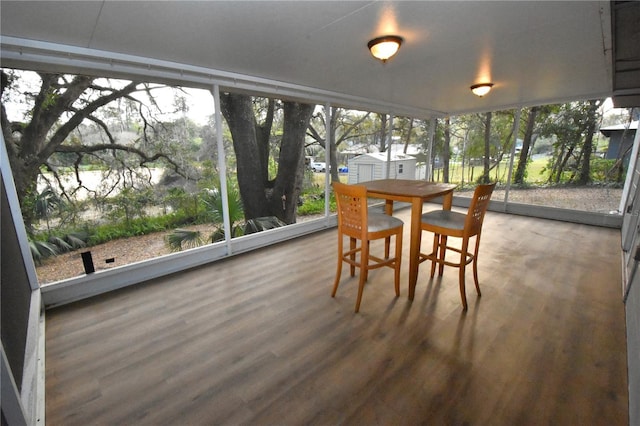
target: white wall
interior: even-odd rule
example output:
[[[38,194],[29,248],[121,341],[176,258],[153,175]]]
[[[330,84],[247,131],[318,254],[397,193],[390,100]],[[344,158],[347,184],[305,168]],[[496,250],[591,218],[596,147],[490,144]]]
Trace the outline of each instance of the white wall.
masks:
[[[363,155],[350,160],[348,164],[349,173],[348,174],[348,184],[355,184],[371,180],[376,180],[388,178],[393,179],[416,179],[416,159],[391,160],[388,177],[386,173],[387,162],[367,155]]]

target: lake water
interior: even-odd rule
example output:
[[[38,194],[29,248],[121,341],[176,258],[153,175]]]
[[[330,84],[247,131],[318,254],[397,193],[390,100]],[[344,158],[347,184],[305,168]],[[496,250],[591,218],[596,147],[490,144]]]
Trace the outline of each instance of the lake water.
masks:
[[[96,191],[101,194],[105,194],[109,189],[116,185],[115,189],[110,194],[110,196],[116,196],[122,189],[125,182],[129,188],[133,180],[136,187],[141,187],[144,182],[149,182],[153,185],[157,184],[163,176],[164,169],[160,168],[152,168],[148,169],[136,169],[137,177],[127,173],[124,175],[113,172],[110,174],[104,171],[83,171],[79,172],[79,177],[83,187],[76,192],[76,199],[83,200],[92,197],[92,191]],[[67,173],[63,174],[59,174],[60,179],[65,190],[69,194],[78,187],[78,182],[75,173]],[[41,192],[47,187],[47,179],[51,182],[52,187],[58,192],[60,191],[52,173],[44,173],[45,179],[41,177],[38,180],[38,191]]]

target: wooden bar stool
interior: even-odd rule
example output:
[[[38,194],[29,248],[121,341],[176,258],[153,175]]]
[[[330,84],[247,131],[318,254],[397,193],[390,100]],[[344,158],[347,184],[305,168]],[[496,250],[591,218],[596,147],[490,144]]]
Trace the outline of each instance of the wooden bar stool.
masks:
[[[338,260],[336,276],[331,297],[335,297],[340,280],[343,262],[349,263],[351,276],[355,276],[355,267],[360,268],[359,288],[355,308],[355,313],[359,311],[364,285],[368,277],[368,270],[385,266],[393,268],[395,272],[395,289],[396,297],[399,297],[399,287],[402,243],[403,223],[400,219],[385,214],[368,212],[366,187],[362,185],[350,185],[334,182],[332,186],[336,197],[338,213]],[[388,253],[382,258],[370,254],[370,241],[378,239],[386,239],[395,235],[395,257],[388,257]],[[343,244],[344,237],[348,237],[350,241],[349,249],[345,251]],[[355,254],[359,254],[359,259]]]
[[[447,210],[437,210],[423,214],[421,220],[421,230],[434,233],[433,247],[432,252],[428,254],[420,253],[420,262],[432,260],[431,273],[430,277],[434,276],[436,264],[439,264],[439,276],[442,276],[445,265],[459,268],[459,283],[463,309],[467,311],[467,304],[465,286],[465,268],[469,263],[473,263],[473,269],[474,281],[478,296],[481,296],[477,272],[477,260],[483,221],[495,184],[480,185],[476,187],[470,206],[466,214]],[[447,245],[447,237],[455,237],[463,239],[461,249],[453,247]],[[445,260],[447,249],[461,254],[458,263]],[[469,251],[469,239],[476,236],[473,253]]]

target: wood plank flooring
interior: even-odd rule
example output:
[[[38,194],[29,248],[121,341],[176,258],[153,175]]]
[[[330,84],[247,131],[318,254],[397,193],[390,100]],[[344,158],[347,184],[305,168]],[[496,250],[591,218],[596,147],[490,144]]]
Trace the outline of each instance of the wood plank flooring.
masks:
[[[468,313],[461,311],[457,271],[447,268],[442,279],[428,279],[429,263],[422,264],[414,302],[407,301],[408,259],[403,259],[401,297],[394,297],[392,269],[371,271],[359,314],[353,314],[358,279],[344,274],[336,298],[330,297],[335,270],[336,230],[322,232],[141,285],[48,311],[46,321],[46,419],[48,425],[395,425],[403,424],[528,425],[548,424],[619,425],[628,424],[628,406],[624,309],[621,299],[620,232],[616,230],[506,215],[488,212],[478,261],[482,298],[476,297],[471,270],[467,274]],[[403,253],[407,253],[409,241],[409,210],[396,213],[406,222]],[[424,233],[423,246],[432,242]]]

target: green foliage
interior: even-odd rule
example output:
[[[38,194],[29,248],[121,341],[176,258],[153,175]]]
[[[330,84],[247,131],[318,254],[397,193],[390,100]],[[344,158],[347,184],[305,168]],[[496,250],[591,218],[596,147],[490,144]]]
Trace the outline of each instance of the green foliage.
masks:
[[[46,241],[31,240],[29,243],[31,254],[33,259],[36,264],[41,264],[42,261],[47,258],[59,254],[57,246],[53,244]]]
[[[49,186],[48,186],[36,195],[34,204],[36,216],[39,219],[47,219],[54,213],[56,209],[62,206],[64,202],[53,189]]]
[[[148,188],[142,190],[129,188],[124,189],[107,204],[107,215],[110,220],[116,222],[124,219],[127,223],[136,218],[140,218],[145,217],[145,207],[152,205],[154,200],[152,189]]]
[[[250,234],[281,227],[286,226],[286,223],[274,216],[267,217],[263,217],[247,220],[245,224],[245,234]]]
[[[205,242],[202,236],[200,231],[194,231],[180,228],[175,230],[171,233],[166,236],[166,240],[167,244],[172,251],[180,251],[183,249],[187,249],[197,247],[203,245]]]
[[[23,217],[28,217],[34,220],[30,222],[25,219],[25,223],[30,234],[34,234],[33,222],[37,220],[44,220],[48,230],[50,227],[50,220],[67,208],[67,204],[56,192],[51,186],[47,186],[43,190],[38,192],[35,187],[28,191],[25,195],[22,201],[22,205]]]
[[[297,214],[301,216],[319,214],[323,214],[325,210],[325,200],[324,189],[320,187],[316,187],[307,191],[301,196],[302,204],[298,206]],[[331,192],[329,203],[329,207],[330,211],[336,211],[336,203],[334,194]]]
[[[47,240],[38,240],[37,237],[30,240],[29,244],[32,257],[37,264],[40,264],[46,258],[81,248],[86,246],[88,238],[88,232],[80,231],[63,234],[64,233],[59,233],[54,235],[50,235]]]
[[[303,201],[302,205],[298,207],[297,212],[300,216],[308,215],[324,213],[325,206],[325,202],[324,196],[319,196],[314,195],[303,197]]]
[[[137,218],[128,222],[110,223],[95,226],[89,239],[90,245],[95,245],[107,242],[116,239],[142,235],[163,231],[187,224],[192,224],[190,217],[176,213],[166,215],[143,218]]]
[[[73,250],[84,247],[86,246],[89,237],[89,233],[85,230],[86,231],[78,231],[69,233],[65,235],[65,240],[70,246]]]
[[[605,159],[597,158],[591,160],[590,170],[592,182],[597,183],[611,183],[617,181],[618,173],[611,173],[616,163],[616,159]]]
[[[58,252],[67,252],[73,250],[73,249],[72,245],[67,242],[64,238],[56,236],[51,236],[49,239],[49,243],[50,243],[56,246],[60,251]]]
[[[197,195],[188,194],[183,188],[172,188],[168,190],[168,195],[165,197],[164,202],[171,207],[174,212],[191,217],[195,221],[198,215],[198,205],[199,201]]]
[[[207,213],[207,218],[212,222],[216,224],[223,224],[223,199],[219,182],[214,189],[205,189],[201,195],[201,199]],[[238,187],[229,181],[227,181],[227,187],[228,203],[230,222],[233,224],[241,221],[244,217],[244,212]]]
[[[223,217],[223,199],[219,183],[213,189],[205,188],[200,195],[202,203],[207,213],[206,218],[217,227],[208,238],[204,239],[199,231],[194,231],[183,229],[176,229],[166,237],[167,244],[172,251],[177,251],[202,245],[208,242],[212,243],[224,240]],[[284,222],[275,217],[262,217],[244,221],[244,213],[239,191],[235,184],[228,180],[227,188],[229,215],[231,223],[231,238],[275,228],[285,226]]]
[[[273,156],[269,156],[268,161],[268,173],[269,179],[273,179],[277,176],[278,168],[278,164],[276,160]]]
[[[219,181],[214,177],[208,178],[208,183],[212,184],[213,188],[204,188],[198,196],[199,202],[203,207],[203,214],[200,218],[199,223],[212,223],[217,226],[207,241],[213,242],[221,241],[225,238],[223,226],[224,222],[223,215],[223,199]],[[228,204],[232,238],[244,235],[244,229],[246,225],[243,221],[244,217],[244,212],[238,186],[231,181],[227,181],[227,186]],[[204,244],[204,239],[198,234],[197,236],[190,231],[182,229],[176,229],[166,239],[168,245],[172,251],[177,251],[183,248],[198,246]]]

